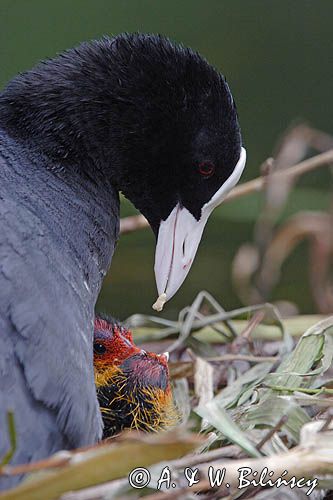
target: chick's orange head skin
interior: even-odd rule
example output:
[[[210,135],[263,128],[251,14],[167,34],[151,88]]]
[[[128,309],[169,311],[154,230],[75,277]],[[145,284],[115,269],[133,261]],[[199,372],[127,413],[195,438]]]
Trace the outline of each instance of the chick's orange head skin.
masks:
[[[94,330],[94,354],[95,382],[97,386],[106,385],[117,371],[115,367],[120,367],[122,371],[133,385],[158,387],[165,391],[169,385],[169,372],[166,354],[160,355],[142,350],[134,344],[131,331],[126,328],[112,318],[105,319],[99,317],[95,319]]]
[[[97,370],[105,368],[106,366],[119,365],[123,360],[136,353],[140,352],[140,349],[134,344],[132,334],[129,330],[111,318],[108,320],[96,317],[94,325],[94,365]]]

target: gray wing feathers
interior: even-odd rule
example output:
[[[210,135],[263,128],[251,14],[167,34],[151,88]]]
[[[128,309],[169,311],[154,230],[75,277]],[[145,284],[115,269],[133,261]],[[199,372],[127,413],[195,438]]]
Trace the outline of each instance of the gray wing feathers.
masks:
[[[7,199],[0,186],[0,458],[8,450],[8,437],[6,433],[6,412],[11,409],[14,413],[18,442],[14,463],[20,463],[44,457],[58,449],[85,445],[96,442],[101,436],[102,424],[94,386],[92,355],[93,315],[94,299],[86,296],[91,293],[82,281],[82,277],[68,255],[53,243],[47,227],[32,213],[22,209],[12,201]],[[82,303],[92,305],[83,307]]]

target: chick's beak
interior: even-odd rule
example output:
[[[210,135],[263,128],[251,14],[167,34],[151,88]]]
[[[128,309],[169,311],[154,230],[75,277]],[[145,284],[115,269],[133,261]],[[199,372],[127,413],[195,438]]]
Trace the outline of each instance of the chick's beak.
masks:
[[[176,205],[166,220],[161,221],[158,232],[157,242],[155,256],[155,275],[157,287],[159,295],[164,294],[167,301],[178,291],[185,279],[191,267],[199,245],[205,225],[214,208],[222,202],[226,195],[235,185],[238,181],[244,169],[246,160],[246,151],[242,147],[240,157],[232,173],[224,183],[206,204],[202,208],[201,217],[199,221],[184,207],[179,204]]]

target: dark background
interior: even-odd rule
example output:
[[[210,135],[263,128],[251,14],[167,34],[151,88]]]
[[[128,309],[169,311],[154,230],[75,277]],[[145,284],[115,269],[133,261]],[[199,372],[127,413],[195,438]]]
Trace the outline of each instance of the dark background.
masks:
[[[332,132],[333,38],[332,34],[333,2],[329,0],[166,0],[67,0],[0,0],[0,85],[2,86],[18,72],[29,68],[42,58],[49,57],[84,40],[130,31],[162,33],[199,51],[214,65],[226,75],[237,103],[248,159],[244,180],[258,176],[260,164],[272,151],[280,134],[291,124],[302,120],[327,132]],[[199,290],[206,289],[213,293],[227,309],[239,305],[239,300],[233,291],[230,279],[230,267],[233,256],[239,245],[252,239],[253,225],[260,208],[260,197],[254,196],[218,208],[208,225],[192,271],[182,288],[166,308],[166,315],[174,316],[179,308],[188,304]],[[154,238],[147,230],[122,237],[114,258],[111,270],[105,281],[98,308],[112,312],[121,318],[136,312],[149,312],[156,295],[153,272]],[[311,312],[314,308],[306,276],[307,247],[303,243],[284,266],[281,281],[272,298],[295,300],[302,311]],[[326,208],[329,203],[328,189],[329,179],[327,172],[322,170],[307,177],[289,199],[284,216],[298,210]],[[123,214],[133,212],[128,203],[123,203]]]

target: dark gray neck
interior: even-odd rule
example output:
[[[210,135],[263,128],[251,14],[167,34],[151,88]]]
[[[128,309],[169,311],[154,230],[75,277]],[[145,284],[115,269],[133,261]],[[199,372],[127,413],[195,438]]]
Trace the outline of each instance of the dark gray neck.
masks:
[[[117,190],[100,174],[96,173],[93,179],[74,169],[64,169],[58,164],[12,139],[0,129],[0,163],[1,191],[10,196],[17,204],[19,210],[29,210],[40,219],[40,228],[46,231],[45,237],[53,239],[52,244],[64,253],[64,258],[70,258],[76,270],[80,270],[80,274],[96,299],[103,278],[110,264],[118,234],[119,214],[119,200]]]

